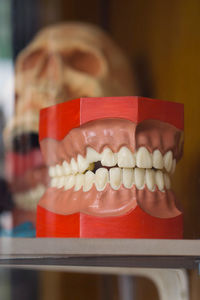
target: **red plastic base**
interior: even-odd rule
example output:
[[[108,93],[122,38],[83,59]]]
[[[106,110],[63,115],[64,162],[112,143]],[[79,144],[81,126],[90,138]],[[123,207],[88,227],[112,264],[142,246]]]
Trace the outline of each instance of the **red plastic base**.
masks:
[[[176,217],[168,219],[164,219],[153,217],[147,214],[138,206],[131,213],[117,217],[96,217],[80,213],[69,215],[59,215],[48,211],[38,205],[37,212],[37,231],[36,233],[37,237],[69,237],[78,238],[76,237],[85,238],[136,238],[169,239],[183,239],[183,216],[182,214]]]

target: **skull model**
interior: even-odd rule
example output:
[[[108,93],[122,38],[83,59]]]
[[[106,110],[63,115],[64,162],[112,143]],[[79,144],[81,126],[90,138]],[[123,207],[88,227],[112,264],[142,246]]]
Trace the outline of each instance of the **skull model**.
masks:
[[[16,203],[18,208],[28,211],[32,211],[36,209],[37,202],[44,191],[44,186],[48,183],[48,178],[39,148],[38,140],[39,112],[42,108],[82,96],[111,96],[130,95],[135,93],[135,89],[134,82],[128,62],[116,44],[103,32],[97,27],[85,24],[77,23],[67,23],[49,27],[39,32],[35,38],[19,55],[16,62],[15,107],[15,113],[13,118],[7,125],[4,133],[4,137],[7,150],[6,161],[6,169],[7,177],[11,185]],[[35,219],[34,213],[32,218]]]

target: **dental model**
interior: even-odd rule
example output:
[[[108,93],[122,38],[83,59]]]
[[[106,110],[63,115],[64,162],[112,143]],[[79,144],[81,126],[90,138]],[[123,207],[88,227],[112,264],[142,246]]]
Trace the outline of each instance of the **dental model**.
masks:
[[[171,176],[175,170],[177,161],[181,158],[183,150],[183,104],[138,97],[111,97],[109,98],[82,98],[59,104],[42,110],[40,116],[40,144],[42,153],[49,170],[49,186],[39,202],[37,209],[37,237],[79,237],[114,238],[182,238],[183,232],[183,218],[171,187]]]

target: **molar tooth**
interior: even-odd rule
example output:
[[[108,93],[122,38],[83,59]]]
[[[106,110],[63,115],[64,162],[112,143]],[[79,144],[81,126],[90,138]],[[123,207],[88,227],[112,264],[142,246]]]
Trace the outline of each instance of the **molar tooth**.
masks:
[[[121,168],[117,168],[117,167],[115,168],[111,168],[109,171],[110,184],[111,186],[114,190],[118,190],[122,182],[122,172]]]
[[[74,158],[72,158],[71,161],[70,165],[71,167],[72,174],[74,174],[78,173],[78,165]]]
[[[174,174],[176,167],[176,159],[173,159],[172,165],[170,173],[173,174]]]
[[[74,190],[77,191],[81,189],[81,188],[84,184],[84,174],[77,174],[75,177],[75,185]]]
[[[145,176],[147,188],[151,191],[154,191],[155,189],[155,172],[156,171],[147,169],[146,172]]]
[[[134,154],[126,147],[124,146],[122,147],[121,147],[117,155],[118,155],[118,166],[124,168],[131,168],[135,167],[135,158]]]
[[[83,191],[85,192],[89,191],[92,187],[94,182],[95,174],[91,171],[87,171],[85,175],[84,176],[84,180]]]
[[[59,177],[63,175],[63,169],[61,165],[57,164],[55,168],[56,168],[56,176],[60,176]]]
[[[160,150],[157,149],[153,151],[152,159],[153,161],[153,167],[157,169],[163,169],[164,164],[163,162],[163,158],[161,153]]]
[[[137,167],[142,168],[152,168],[152,156],[150,152],[149,154],[149,151],[144,147],[140,147],[138,151],[137,152],[136,157],[136,161]]]
[[[57,188],[61,188],[64,187],[65,183],[65,177],[63,176],[58,178]]]
[[[87,152],[86,156],[86,160],[90,163],[97,162],[97,161],[101,161],[101,154],[100,154],[93,149],[94,148],[88,147],[87,146],[86,154]]]
[[[135,168],[135,182],[136,186],[138,189],[142,189],[144,188],[145,180],[145,170],[140,168]]]
[[[85,159],[79,154],[78,155],[77,160],[79,173],[84,173],[84,172],[88,167],[89,166],[89,162]]]
[[[173,155],[171,150],[169,151],[165,154],[163,158],[164,164],[164,166],[168,173],[170,171],[172,167]]]
[[[134,182],[134,170],[130,168],[123,168],[123,184],[125,188],[131,188],[133,186]]]
[[[66,177],[65,178],[65,183],[64,190],[67,190],[72,188],[75,184],[75,176],[74,175],[70,175]]]
[[[170,189],[171,187],[171,183],[169,175],[165,173],[164,176],[164,184],[166,188],[166,189]]]
[[[64,160],[62,165],[63,167],[63,171],[64,175],[68,175],[71,174],[71,169],[70,164],[65,161]]]
[[[51,177],[55,177],[56,175],[56,171],[54,166],[50,166],[48,172],[49,176]]]
[[[104,167],[105,166],[111,167],[116,165],[117,163],[117,159],[116,154],[114,154],[110,148],[105,148],[102,153],[101,159],[101,163]]]
[[[95,181],[96,189],[99,191],[105,190],[104,189],[109,180],[108,171],[106,168],[100,168],[98,169],[97,170],[95,174]]]
[[[164,179],[162,171],[159,170],[155,172],[155,178],[156,186],[157,184],[159,190],[162,191],[164,191]]]

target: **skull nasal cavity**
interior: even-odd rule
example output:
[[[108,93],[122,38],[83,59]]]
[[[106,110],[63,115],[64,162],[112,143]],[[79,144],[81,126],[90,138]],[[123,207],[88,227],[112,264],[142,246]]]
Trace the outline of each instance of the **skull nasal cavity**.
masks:
[[[64,57],[64,60],[66,64],[79,71],[86,73],[90,75],[97,76],[101,73],[101,63],[100,58],[99,58],[92,53],[79,50],[76,50],[69,54]]]
[[[42,57],[44,54],[44,50],[40,49],[39,49],[35,51],[26,56],[23,61],[22,66],[22,70],[25,71],[29,69],[31,69],[36,66],[36,65]]]

